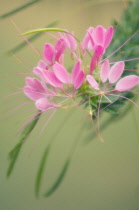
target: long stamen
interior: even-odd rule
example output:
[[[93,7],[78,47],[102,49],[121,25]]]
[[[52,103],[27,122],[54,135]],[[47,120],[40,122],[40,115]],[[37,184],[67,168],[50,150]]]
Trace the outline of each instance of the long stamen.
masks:
[[[121,61],[126,62],[137,60],[139,60],[139,58],[131,58],[133,59],[123,60]],[[109,64],[113,64],[117,62],[112,62]]]

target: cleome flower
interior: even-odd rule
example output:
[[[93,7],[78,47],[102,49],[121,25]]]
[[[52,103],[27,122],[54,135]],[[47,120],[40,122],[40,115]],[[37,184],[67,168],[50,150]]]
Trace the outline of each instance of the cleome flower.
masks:
[[[63,96],[69,99],[77,97],[78,92],[84,95],[83,89],[81,88],[85,81],[85,77],[87,82],[85,85],[87,87],[91,86],[94,91],[98,91],[98,95],[107,95],[112,93],[115,91],[119,93],[128,91],[134,87],[139,83],[139,77],[135,75],[131,75],[121,78],[126,64],[122,61],[117,62],[110,67],[110,60],[105,60],[101,65],[101,58],[104,53],[111,42],[114,32],[112,25],[106,29],[104,27],[99,25],[96,28],[90,27],[87,31],[79,49],[79,56],[76,51],[77,44],[73,35],[68,32],[63,34],[58,32],[59,37],[55,45],[48,43],[44,44],[43,51],[43,60],[39,61],[37,66],[32,70],[35,76],[39,77],[40,80],[33,78],[26,78],[26,86],[24,87],[24,91],[25,95],[35,102],[35,106],[40,110],[45,111],[52,108],[57,108],[61,107],[61,103],[63,104],[65,100],[63,102]],[[70,50],[71,53],[75,55],[77,61],[73,66],[72,70],[68,72],[64,65],[64,56],[66,48]],[[90,52],[88,51],[93,51],[90,61],[90,74],[86,71],[87,67],[83,64],[84,58]],[[59,97],[60,101],[56,102]]]
[[[54,97],[63,97],[61,96],[70,97],[74,97],[74,92],[78,89],[80,88],[84,81],[85,77],[84,71],[81,68],[81,60],[79,60],[74,66],[72,70],[72,73],[70,75],[63,65],[56,63],[53,65],[51,70],[46,70],[46,69],[42,67],[36,68],[33,70],[36,75],[40,76],[40,78],[44,81],[39,81],[38,79],[26,77],[26,82],[27,86],[24,87],[24,91],[25,95],[35,102],[35,106],[40,110],[45,111],[51,108],[57,108],[60,106],[50,102],[51,101],[53,101]],[[68,88],[72,88],[70,93]],[[46,86],[48,85],[52,90],[51,90]]]
[[[88,29],[82,42],[81,42],[66,30],[53,28],[53,31],[58,31],[58,37],[56,43],[53,45],[49,43],[44,43],[42,58],[33,70],[33,77],[26,77],[25,82],[26,84],[23,89],[24,94],[32,101],[37,109],[36,113],[30,116],[32,119],[28,121],[21,135],[19,143],[15,147],[10,153],[11,162],[8,169],[8,176],[10,175],[24,140],[26,140],[35,127],[43,112],[46,112],[46,121],[39,134],[39,137],[50,120],[51,120],[55,113],[59,108],[64,109],[75,106],[87,113],[87,116],[91,121],[94,131],[99,138],[101,142],[105,142],[101,135],[100,128],[100,112],[104,110],[108,111],[110,115],[110,120],[113,120],[113,115],[119,116],[119,108],[124,105],[125,99],[136,105],[139,109],[139,105],[132,100],[131,99],[136,95],[128,92],[137,93],[131,90],[133,88],[139,84],[139,76],[133,74],[123,77],[124,71],[129,69],[125,69],[125,62],[121,61],[115,62],[112,66],[108,59],[101,60],[112,40],[114,33],[113,27],[111,26],[106,29],[100,25],[95,28],[91,27]],[[42,176],[44,169],[44,164],[47,159],[54,137],[47,143],[47,148],[45,149],[36,179],[36,195],[39,194]],[[78,144],[74,142],[73,146],[66,162],[54,185],[44,194],[48,196],[57,188],[66,172],[73,153],[77,145]],[[70,68],[67,68],[67,64],[64,64],[64,57],[67,51],[68,49],[71,57]],[[124,44],[107,57],[108,58],[120,49]],[[51,29],[45,28],[41,31],[51,31]],[[127,61],[134,60],[139,58],[133,58],[135,59],[124,60]],[[55,135],[59,132],[60,126],[57,131]],[[76,40],[79,42],[77,46]],[[90,70],[88,70],[88,66],[90,66]],[[85,59],[87,55],[89,58]],[[107,125],[109,123],[103,122]],[[79,135],[78,138],[80,140]]]
[[[87,28],[87,32],[83,40],[82,45],[83,50],[85,50],[85,49],[97,51],[98,48],[101,48],[101,53],[99,54],[104,54],[106,49],[109,45],[113,37],[114,31],[113,27],[111,26],[107,29],[106,30],[103,26],[99,25],[95,28],[91,27],[88,29]]]
[[[110,44],[113,37],[114,31],[113,27],[111,26],[107,29],[106,29],[100,25],[99,25],[95,28],[91,27],[88,29],[86,34],[81,45],[83,50],[87,49],[90,50],[88,51],[93,50],[94,53],[91,60],[90,67],[90,73],[92,73],[95,68],[98,64],[102,55],[105,53],[106,49],[109,45]]]

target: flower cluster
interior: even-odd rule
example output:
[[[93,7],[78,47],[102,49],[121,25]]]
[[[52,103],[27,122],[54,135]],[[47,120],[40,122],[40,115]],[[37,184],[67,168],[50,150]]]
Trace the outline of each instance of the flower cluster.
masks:
[[[71,35],[67,30],[67,33],[62,33],[58,32],[58,38],[56,43],[54,46],[49,43],[45,43],[43,51],[43,59],[39,61],[37,66],[33,70],[34,76],[40,77],[38,78],[40,79],[27,77],[26,80],[26,85],[24,88],[24,92],[27,97],[34,101],[37,108],[43,112],[50,109],[56,109],[64,106],[64,105],[68,100],[72,100],[74,104],[75,99],[82,95],[87,94],[90,96],[87,98],[92,98],[99,95],[104,96],[112,103],[106,95],[113,95],[131,90],[134,87],[139,83],[139,77],[135,75],[130,75],[122,77],[125,67],[124,61],[120,61],[116,62],[112,65],[108,59],[102,60],[102,56],[111,42],[114,34],[114,29],[111,25],[108,29],[106,29],[100,25],[95,28],[91,27],[88,29],[82,42],[77,42],[77,40],[72,33]],[[72,67],[69,69],[64,63],[65,54],[67,53],[67,49],[71,55],[71,61]],[[89,56],[89,66],[86,62],[86,57]],[[83,92],[84,90],[89,92]]]

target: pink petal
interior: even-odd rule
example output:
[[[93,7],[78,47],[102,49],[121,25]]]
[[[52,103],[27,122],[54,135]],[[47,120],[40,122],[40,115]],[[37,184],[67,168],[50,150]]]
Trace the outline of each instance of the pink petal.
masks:
[[[60,57],[64,52],[66,45],[65,47],[65,43],[64,39],[59,39],[56,44],[55,47],[56,52],[55,61],[58,61]]]
[[[41,76],[43,71],[41,68],[37,67],[36,66],[33,70],[33,73],[38,76]]]
[[[50,96],[48,97],[53,98],[53,96],[55,93],[48,88],[47,87],[43,82],[38,80],[38,79],[35,78],[34,81],[35,87],[36,85],[36,90],[40,92],[44,92],[45,94],[45,96]]]
[[[44,70],[41,69],[36,67],[36,68],[33,69],[34,74],[38,76],[44,81],[46,82],[46,80],[43,75]]]
[[[118,61],[120,62],[116,62],[111,68],[109,72],[108,79],[109,77],[109,82],[111,83],[115,83],[121,76],[124,70],[124,67],[125,65],[123,61]]]
[[[63,82],[61,83],[69,84],[70,80],[70,79],[69,75],[67,71],[64,67],[65,66],[60,65],[62,64],[57,63],[53,65],[54,72],[59,81]]]
[[[44,49],[43,53],[44,57],[48,62],[53,63],[55,54],[55,49],[51,44],[47,43],[44,45]]]
[[[77,79],[76,78],[78,75],[81,68],[81,60],[79,60],[75,65],[72,71],[72,83],[75,83],[73,82]]]
[[[66,47],[70,49],[70,44],[68,40],[67,41],[67,37],[66,39],[65,37],[62,33],[58,32],[58,36],[59,35],[61,39],[64,39],[65,45]]]
[[[118,81],[116,85],[115,89],[122,92],[122,91],[126,91],[131,89],[137,85],[138,83],[139,85],[139,77],[135,75],[128,75],[130,76],[126,76]]]
[[[35,78],[26,77],[25,80],[27,85],[33,88],[35,87],[34,82],[33,84],[33,79]]]
[[[64,65],[64,54],[62,54],[59,59],[59,63],[62,65]]]
[[[74,37],[70,34],[69,33],[65,33],[65,35],[69,43],[70,47],[71,50],[75,50],[77,46],[77,44]]]
[[[103,47],[105,38],[105,33],[106,29],[105,29],[100,25],[98,25],[95,29],[94,34],[94,38],[95,44],[100,45],[102,45]]]
[[[104,47],[100,45],[96,45],[94,49],[95,52],[98,57],[100,57],[105,51],[104,52]]]
[[[34,90],[27,86],[25,86],[24,89],[24,94],[29,98],[32,100],[36,101],[37,100],[40,98],[45,97],[45,93],[39,92],[38,92],[35,90]]]
[[[73,83],[75,89],[79,89],[83,83],[84,81],[85,75],[83,70],[80,70],[79,74],[78,72],[78,75]]]
[[[88,30],[87,33],[85,35],[85,37],[84,37],[81,45],[83,50],[85,50],[87,47],[90,37],[88,33]]]
[[[46,69],[47,68],[47,64],[42,60],[41,59],[38,63],[38,67],[41,68]]]
[[[55,107],[55,105],[50,102],[45,98],[41,98],[37,100],[35,104],[35,105],[37,108],[38,109],[44,111],[49,110],[47,109],[51,109]]]
[[[40,91],[45,92],[46,90],[46,86],[43,82],[38,80],[39,79],[34,78],[33,80],[35,87],[34,89],[36,89]]]
[[[91,75],[94,70],[96,65],[97,65],[98,61],[99,58],[98,58],[96,54],[94,54],[91,61],[90,68],[90,73]]]
[[[47,71],[43,73],[43,75],[45,79],[46,83],[47,83],[52,86],[55,87],[57,87],[62,88],[62,85],[61,80],[60,82],[56,76],[55,76],[54,72],[48,71]]]
[[[88,42],[89,47],[88,45],[89,49],[91,49],[95,46],[95,42],[93,37],[91,33],[88,31],[89,39],[89,44]]]
[[[100,77],[103,83],[107,81],[110,68],[109,60],[105,60],[101,67],[100,73]]]
[[[26,84],[32,89],[37,90],[35,91],[39,92],[42,91],[40,92],[45,92],[46,91],[46,87],[44,83],[39,80],[35,78],[26,77],[25,81],[26,79]]]
[[[104,46],[106,49],[109,45],[113,37],[114,33],[114,29],[111,25],[107,30],[106,35],[105,44],[104,42]]]
[[[97,82],[94,78],[93,76],[89,75],[87,75],[86,78],[87,81],[94,89],[99,90],[99,87]]]

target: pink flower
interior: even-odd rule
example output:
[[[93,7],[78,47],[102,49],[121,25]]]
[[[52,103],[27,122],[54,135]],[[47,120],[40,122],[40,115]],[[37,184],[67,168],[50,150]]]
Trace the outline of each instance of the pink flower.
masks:
[[[121,76],[124,70],[124,66],[125,66],[124,62],[122,61],[117,62],[110,68],[109,60],[105,60],[101,67],[100,74],[100,79],[102,83],[102,89],[99,84],[92,75],[87,75],[86,78],[87,82],[91,85],[92,88],[96,90],[100,90],[105,93],[113,91],[117,91],[122,92],[127,91],[131,89],[137,85],[138,83],[139,85],[139,77],[135,75],[132,75],[126,76],[120,79]],[[116,83],[115,87],[113,90],[113,86],[111,90],[106,90],[104,86],[104,83],[106,83],[108,80],[108,87],[110,87],[114,84]],[[103,88],[104,87],[104,90]]]
[[[82,45],[82,47],[85,51],[85,49],[97,51],[101,51],[101,52],[98,53],[101,54],[101,55],[105,53],[105,50],[109,45],[113,37],[114,31],[113,27],[111,26],[107,29],[106,30],[103,26],[99,25],[95,28],[91,27],[88,29],[86,34],[83,40]],[[98,49],[99,47],[99,50]]]
[[[81,70],[81,60],[79,60],[75,65],[73,68],[71,75],[68,72],[62,64],[56,63],[53,66],[53,70],[45,70],[40,68],[36,68],[32,71],[36,74],[42,78],[43,82],[38,80],[38,79],[26,77],[26,82],[27,86],[24,87],[24,92],[27,97],[34,101],[35,101],[35,105],[38,109],[43,111],[54,108],[58,108],[58,105],[55,104],[51,102],[54,97],[60,97],[63,95],[59,95],[58,92],[63,93],[61,94],[66,94],[66,98],[68,95],[66,92],[66,88],[64,91],[64,85],[68,85],[66,86],[72,85],[74,89],[75,90],[79,89],[83,83],[84,81],[85,75],[83,70]],[[50,88],[54,89],[54,92],[47,88],[46,84],[44,83],[47,83],[50,87]],[[74,94],[74,93],[75,92],[71,93]]]
[[[91,27],[88,29],[86,34],[83,40],[82,45],[83,50],[87,49],[89,50],[93,50],[94,52],[94,54],[93,54],[90,66],[90,74],[92,73],[95,67],[96,66],[97,66],[101,56],[104,54],[106,49],[109,45],[113,37],[114,31],[113,27],[111,26],[107,29],[106,29],[100,25],[99,25],[95,28]]]
[[[73,85],[74,89],[79,89],[83,83],[84,81],[85,75],[83,70],[81,70],[81,60],[79,60],[75,65],[73,68],[71,76],[66,69],[62,64],[56,63],[53,65],[53,69],[52,71],[48,70],[44,70],[39,68],[34,68],[33,72],[38,76],[45,82],[53,87],[61,88],[64,86],[61,84],[71,85],[69,84]]]

